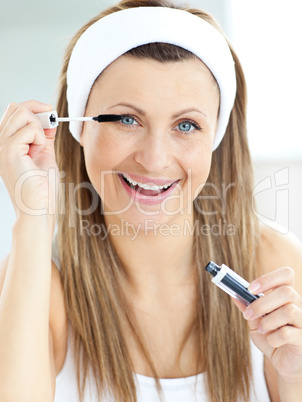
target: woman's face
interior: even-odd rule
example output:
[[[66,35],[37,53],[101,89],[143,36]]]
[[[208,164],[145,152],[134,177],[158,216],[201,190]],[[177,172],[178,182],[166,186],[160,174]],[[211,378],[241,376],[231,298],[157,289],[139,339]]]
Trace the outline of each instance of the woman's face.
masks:
[[[148,59],[140,59],[125,55],[120,57],[107,67],[93,86],[86,109],[86,116],[96,116],[100,114],[111,114],[126,115],[121,121],[102,123],[91,122],[85,123],[81,137],[81,144],[84,148],[86,166],[89,177],[102,200],[106,222],[121,222],[142,227],[152,227],[156,224],[171,224],[187,218],[192,222],[193,202],[206,181],[209,173],[219,106],[219,90],[209,70],[199,59],[177,62],[162,63]]]

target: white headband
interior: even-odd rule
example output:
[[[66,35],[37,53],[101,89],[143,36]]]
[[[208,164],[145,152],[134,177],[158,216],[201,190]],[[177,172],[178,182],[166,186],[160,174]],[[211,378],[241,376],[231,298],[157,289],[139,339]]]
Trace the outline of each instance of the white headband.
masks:
[[[225,133],[236,94],[236,79],[234,63],[228,44],[222,35],[212,26],[201,18],[183,10],[161,7],[137,7],[115,12],[99,20],[87,29],[78,40],[71,55],[67,72],[67,89],[68,111],[70,117],[84,116],[87,101],[92,87],[96,79],[105,68],[116,59],[131,49],[148,43],[161,42],[176,45],[192,52],[205,63],[217,81],[220,91],[220,109],[213,151],[217,148]],[[69,127],[70,131],[76,140],[79,141],[82,129],[82,122],[70,122]]]

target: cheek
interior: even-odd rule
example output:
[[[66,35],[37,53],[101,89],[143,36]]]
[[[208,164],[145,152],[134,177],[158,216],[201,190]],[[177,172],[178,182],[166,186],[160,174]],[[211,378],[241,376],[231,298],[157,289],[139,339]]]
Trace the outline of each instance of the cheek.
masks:
[[[129,147],[124,144],[123,146],[120,138],[112,133],[107,132],[97,133],[87,133],[83,144],[84,146],[85,161],[88,174],[91,181],[95,182],[102,171],[110,171],[115,169],[115,167],[129,155]],[[88,141],[89,134],[91,134]]]
[[[202,189],[204,185],[208,178],[211,166],[212,156],[212,152],[210,147],[206,147],[202,149],[197,149],[191,152],[190,158],[187,162],[186,169],[188,173],[188,177],[190,178],[191,182],[191,192],[193,196],[199,193]]]

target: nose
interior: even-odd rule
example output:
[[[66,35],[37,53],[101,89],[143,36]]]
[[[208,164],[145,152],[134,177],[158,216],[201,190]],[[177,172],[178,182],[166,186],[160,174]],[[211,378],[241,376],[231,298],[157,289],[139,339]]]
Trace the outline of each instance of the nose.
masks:
[[[163,130],[149,130],[144,136],[141,140],[137,149],[135,153],[135,161],[143,167],[146,171],[155,173],[163,170],[170,166],[173,160],[171,144],[167,135]]]

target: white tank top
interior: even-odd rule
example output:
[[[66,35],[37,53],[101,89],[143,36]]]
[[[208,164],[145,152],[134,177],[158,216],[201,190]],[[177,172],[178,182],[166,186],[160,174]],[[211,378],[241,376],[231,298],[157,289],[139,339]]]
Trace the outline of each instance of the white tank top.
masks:
[[[208,401],[206,391],[204,374],[202,373],[197,375],[183,378],[167,379],[160,379],[165,402],[204,402]],[[56,378],[56,383],[55,402],[79,402],[77,387],[76,371],[71,347],[68,342],[66,358],[62,369]],[[252,363],[253,375],[252,384],[253,384],[250,402],[270,402],[269,396],[264,375],[264,362],[263,355],[251,341]],[[136,385],[138,402],[158,402],[160,401],[155,384],[155,380],[153,378],[134,373],[134,378]],[[90,373],[87,382],[83,402],[98,402],[96,387],[93,377]],[[55,244],[54,244],[52,258],[59,269],[59,261]],[[101,402],[114,402],[113,398],[109,396]]]

